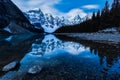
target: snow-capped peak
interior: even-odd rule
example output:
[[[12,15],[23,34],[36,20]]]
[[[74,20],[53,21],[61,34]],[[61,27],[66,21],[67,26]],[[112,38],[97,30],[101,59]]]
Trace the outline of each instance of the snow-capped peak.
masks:
[[[68,12],[66,16],[70,19],[72,19],[77,15],[78,15],[82,18],[83,18],[88,14],[84,13],[81,9],[72,9],[72,10]]]
[[[53,15],[48,13],[46,14],[45,14],[40,10],[42,9],[33,9],[35,10],[30,10],[26,12],[25,13],[26,17],[30,20],[32,24],[40,23],[42,25],[37,27],[41,27],[42,26],[45,32],[52,33],[53,32],[60,27],[64,26],[77,24],[81,22],[82,20],[80,19],[82,19],[80,15],[78,14],[77,14],[74,16],[70,16],[67,18],[63,16],[62,17],[54,16]],[[70,15],[74,13],[72,12],[76,12],[78,13],[81,11],[77,10],[73,10],[75,11],[71,11],[67,14]]]
[[[77,24],[81,22],[82,20],[82,18],[78,15],[77,15],[72,18],[74,19],[71,19],[72,23],[73,24]]]

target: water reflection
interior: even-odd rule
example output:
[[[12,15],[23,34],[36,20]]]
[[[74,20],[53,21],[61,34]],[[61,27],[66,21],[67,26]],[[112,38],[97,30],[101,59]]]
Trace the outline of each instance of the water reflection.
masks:
[[[32,46],[32,51],[30,53],[34,55],[36,54],[37,55],[43,54],[42,53],[46,55],[48,52],[48,54],[54,52],[56,50],[61,50],[59,49],[69,52],[71,54],[76,55],[80,53],[81,52],[85,51],[89,49],[89,48],[90,47],[86,48],[82,45],[71,41],[70,43],[70,41],[66,42],[64,42],[58,39],[53,35],[46,35],[44,39],[43,39],[41,44],[37,42],[33,43]]]
[[[72,38],[65,36],[59,36],[55,37],[54,35],[47,35],[43,38],[45,39],[38,37],[34,36],[30,37],[25,35],[26,37],[27,38],[23,38],[24,36],[17,38],[17,36],[11,36],[7,38],[3,39],[2,44],[0,44],[0,55],[3,55],[0,59],[4,58],[5,60],[7,56],[9,57],[14,56],[14,58],[4,62],[6,63],[1,62],[4,60],[0,60],[0,62],[2,66],[0,69],[2,69],[3,65],[5,65],[14,60],[18,60],[18,58],[20,62],[20,66],[19,69],[14,71],[10,71],[6,73],[3,76],[2,75],[0,80],[89,80],[101,80],[108,79],[106,80],[115,79],[119,79],[120,75],[120,58],[119,60],[120,52],[120,46],[115,44],[100,43],[98,42],[84,40],[80,40]],[[38,73],[34,75],[30,75],[30,73],[34,73],[33,72]],[[6,50],[9,48],[7,46],[12,46],[12,47],[8,49],[11,51]],[[1,54],[4,52],[6,55]],[[7,45],[5,46],[3,48],[3,45]],[[13,53],[12,55],[9,53]]]
[[[80,43],[80,44],[85,46],[83,47],[89,47],[90,48],[90,52],[96,54],[98,53],[98,55],[100,58],[100,63],[102,64],[104,60],[105,56],[106,57],[106,61],[108,65],[113,65],[111,64],[117,61],[118,61],[120,54],[120,43],[116,44],[112,43],[104,43],[92,41],[86,40],[78,40],[78,39],[65,36],[58,35],[60,36],[56,36],[60,39],[66,41],[71,41]]]
[[[0,75],[4,74],[3,73],[2,71],[1,73],[3,66],[4,66],[13,61],[20,61],[24,56],[28,51],[29,53],[29,51],[31,48],[32,43],[34,42],[36,38],[39,38],[37,36],[31,35],[15,35],[13,36],[8,36],[0,37],[1,38],[0,41]],[[43,37],[42,36],[41,34],[41,41]]]

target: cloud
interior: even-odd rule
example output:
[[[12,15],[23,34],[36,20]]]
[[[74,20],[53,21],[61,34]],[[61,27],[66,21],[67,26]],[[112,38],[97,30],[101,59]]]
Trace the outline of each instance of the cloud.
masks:
[[[60,0],[48,0],[50,1],[46,0],[22,0],[16,1],[18,0],[12,0],[13,2],[19,6],[19,8],[23,10],[24,11],[36,8],[42,8],[47,7],[45,8],[52,7],[60,2]],[[49,11],[49,10],[48,9],[48,11]]]
[[[61,4],[61,0],[22,0],[16,1],[18,0],[12,0],[21,10],[25,12],[25,11],[32,10],[38,8],[39,8],[45,13],[49,13],[55,16],[64,16],[68,17],[79,14],[82,18],[83,17],[87,14],[81,9],[77,8],[72,9],[69,11],[65,13],[60,11],[54,7],[55,5],[60,4]]]
[[[87,9],[97,9],[101,6],[94,4],[90,4],[92,5],[86,5],[82,6],[82,8]]]
[[[28,0],[24,1],[26,0],[22,0],[16,1],[18,0],[12,0],[21,10],[25,12],[25,11],[32,10],[38,8],[39,8],[45,13],[50,13],[54,15],[60,15],[64,14],[62,13],[58,10],[55,8],[54,9],[54,5],[59,4],[61,0],[48,0],[50,1],[46,0]]]

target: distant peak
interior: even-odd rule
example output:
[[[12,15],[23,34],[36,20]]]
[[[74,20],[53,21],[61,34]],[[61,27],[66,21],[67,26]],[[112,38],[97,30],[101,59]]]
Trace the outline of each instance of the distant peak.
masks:
[[[80,15],[76,15],[75,18],[81,18]]]
[[[33,10],[40,11],[42,10],[40,8],[36,8]]]
[[[35,8],[35,9],[27,11],[28,12],[42,12],[40,8]]]
[[[52,14],[48,13],[44,14],[48,17],[53,17]]]

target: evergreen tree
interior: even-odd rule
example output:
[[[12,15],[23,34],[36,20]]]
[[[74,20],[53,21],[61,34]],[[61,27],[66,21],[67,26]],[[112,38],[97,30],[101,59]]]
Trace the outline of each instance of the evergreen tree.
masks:
[[[95,19],[96,15],[95,16],[95,12],[93,12],[92,17],[92,19]]]
[[[99,18],[100,18],[101,14],[100,16],[100,10],[98,10],[96,17]]]
[[[119,23],[120,19],[120,0],[114,0],[113,4],[112,5],[111,12],[110,10],[111,17],[111,21],[113,26],[115,26],[119,27],[120,25],[120,21]]]
[[[109,5],[108,1],[106,1],[105,6],[102,11],[102,16],[109,14],[110,9],[109,11]]]

